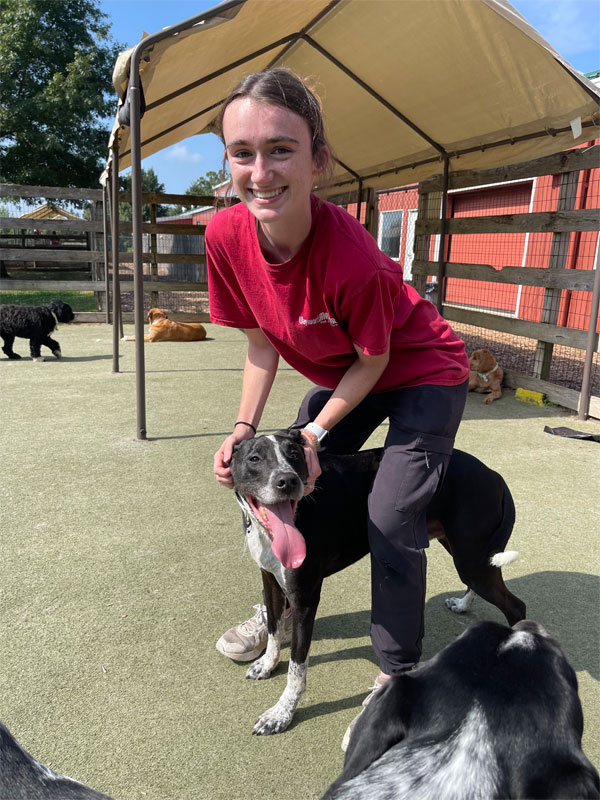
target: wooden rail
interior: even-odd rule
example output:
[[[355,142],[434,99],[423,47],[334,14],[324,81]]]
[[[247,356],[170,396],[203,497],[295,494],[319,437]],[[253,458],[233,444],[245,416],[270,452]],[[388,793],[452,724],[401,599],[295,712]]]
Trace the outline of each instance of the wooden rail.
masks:
[[[548,382],[554,345],[561,345],[587,351],[585,364],[591,363],[591,349],[598,351],[598,333],[568,328],[558,324],[562,290],[594,292],[596,270],[568,269],[569,235],[574,232],[596,232],[600,230],[600,209],[576,208],[580,171],[600,168],[600,146],[594,145],[519,164],[482,171],[470,170],[448,174],[447,190],[483,187],[509,181],[519,181],[550,175],[560,175],[560,190],[555,210],[522,214],[505,214],[474,217],[454,217],[441,220],[446,206],[443,175],[419,183],[419,210],[415,230],[414,260],[412,266],[413,282],[418,291],[424,296],[428,276],[442,276],[438,291],[444,292],[446,278],[543,288],[545,294],[539,322],[520,319],[510,314],[479,310],[445,302],[443,293],[438,301],[444,316],[450,321],[537,340],[532,376],[522,376],[507,370],[507,383],[537,390],[568,408],[578,410],[582,400],[580,393]],[[551,233],[552,239],[547,268],[506,265],[499,269],[489,264],[451,262],[450,237],[478,234],[502,234]],[[439,243],[440,260],[432,261],[430,257],[433,236],[444,230],[444,241]],[[600,398],[590,397],[590,414],[600,417]]]

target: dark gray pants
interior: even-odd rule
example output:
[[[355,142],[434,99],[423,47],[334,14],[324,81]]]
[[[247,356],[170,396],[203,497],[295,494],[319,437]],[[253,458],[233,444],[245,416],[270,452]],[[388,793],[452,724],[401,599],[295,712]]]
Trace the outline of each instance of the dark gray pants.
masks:
[[[426,582],[426,556],[424,551],[428,544],[426,508],[440,485],[446,470],[465,405],[468,382],[453,387],[426,385],[369,395],[335,427],[323,442],[322,451],[337,453],[357,453],[372,433],[386,418],[390,421],[383,456],[369,498],[369,538],[371,557],[372,608],[371,615],[371,639],[383,673],[389,674],[410,668],[419,661],[424,630],[424,609]],[[332,394],[332,390],[316,386],[305,396],[293,427],[302,427],[315,418]]]

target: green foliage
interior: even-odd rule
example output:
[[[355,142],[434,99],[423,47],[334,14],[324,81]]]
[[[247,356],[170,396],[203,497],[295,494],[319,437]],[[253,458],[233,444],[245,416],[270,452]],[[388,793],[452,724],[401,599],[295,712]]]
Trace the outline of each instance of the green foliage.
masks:
[[[199,178],[185,190],[185,194],[206,195],[213,195],[215,186],[216,186],[228,179],[228,172],[223,168],[218,171],[209,171],[203,176]]]
[[[58,293],[55,291],[2,291],[0,294],[0,304],[5,305],[44,305],[58,298],[69,304],[74,311],[96,311],[96,300],[93,292],[64,291]]]
[[[0,182],[51,186],[96,187],[106,157],[110,123],[116,104],[111,75],[117,52],[124,47],[110,39],[108,17],[98,8],[98,0],[0,0]]]
[[[210,171],[195,181],[185,190],[185,194],[194,195],[212,196],[214,193],[214,188],[229,178],[228,172],[223,168],[217,171]],[[193,207],[193,205],[187,206],[180,205],[170,207],[167,211],[167,216],[174,216],[183,213]]]
[[[159,181],[158,177],[153,168],[146,169],[142,168],[141,172],[142,180],[142,192],[155,193],[165,193],[165,187],[163,183]],[[120,219],[126,221],[132,221],[132,207],[130,203],[120,203],[119,207]],[[119,176],[120,191],[131,192],[131,174]],[[147,204],[142,206],[142,218],[144,222],[150,222],[150,205]],[[167,214],[167,206],[161,205],[156,205],[156,212],[158,218]]]

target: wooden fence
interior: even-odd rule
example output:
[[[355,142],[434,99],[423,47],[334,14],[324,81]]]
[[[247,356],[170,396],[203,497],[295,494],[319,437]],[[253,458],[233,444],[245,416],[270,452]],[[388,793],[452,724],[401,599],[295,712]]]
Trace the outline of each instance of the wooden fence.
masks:
[[[65,201],[84,201],[88,204],[89,219],[75,220],[44,219],[23,217],[0,217],[0,240],[9,243],[0,247],[0,263],[10,266],[11,262],[40,262],[69,267],[90,265],[89,278],[83,280],[42,278],[32,269],[31,278],[0,278],[0,291],[44,290],[58,293],[68,291],[94,292],[97,300],[97,312],[76,312],[76,322],[110,322],[109,304],[106,298],[110,288],[108,279],[111,268],[111,248],[108,242],[108,204],[102,190],[0,184],[0,198],[49,198]],[[142,233],[147,235],[149,249],[142,254],[143,263],[149,264],[149,274],[145,276],[144,291],[151,294],[151,305],[158,305],[158,292],[202,292],[208,290],[205,269],[205,255],[201,253],[160,253],[157,244],[157,234],[185,234],[195,238],[204,236],[205,226],[180,223],[156,223],[156,209],[158,205],[170,204],[200,206],[216,205],[224,199],[206,196],[143,193],[143,202],[150,207],[150,222],[142,224]],[[59,248],[23,247],[23,237],[3,237],[2,231],[15,230],[23,231],[45,231],[68,232],[86,236],[89,244],[85,250]],[[200,279],[191,281],[163,280],[159,275],[159,264],[195,264],[200,266]],[[174,319],[183,320],[208,321],[208,313],[185,313],[173,314]],[[133,293],[133,277],[121,273],[120,294]],[[132,263],[132,253],[119,252],[120,266]],[[130,234],[132,230],[131,222],[119,222],[119,234]],[[119,203],[131,202],[131,193],[120,192]],[[123,322],[133,322],[133,312],[124,312]]]
[[[507,370],[505,380],[508,386],[534,389],[543,393],[552,401],[575,411],[581,407],[581,392],[552,384],[548,380],[554,345],[558,344],[586,351],[586,356],[599,348],[594,318],[589,333],[557,325],[562,289],[592,292],[599,270],[566,269],[569,234],[574,231],[599,231],[599,209],[574,210],[577,177],[580,170],[597,168],[600,164],[599,146],[586,149],[570,151],[518,165],[479,172],[468,171],[449,174],[446,189],[473,187],[546,175],[561,175],[561,185],[558,209],[551,212],[445,219],[442,214],[443,179],[440,175],[419,185],[419,211],[416,225],[415,258],[412,267],[414,285],[424,296],[428,277],[437,275],[442,293],[438,306],[447,320],[538,340],[533,377]],[[0,232],[7,229],[30,230],[76,231],[88,237],[88,250],[35,249],[35,260],[66,264],[91,264],[90,280],[0,279],[0,290],[94,291],[99,311],[76,314],[76,321],[111,321],[107,296],[109,291],[108,200],[101,190],[85,190],[0,184],[0,197],[54,198],[60,200],[83,200],[89,203],[89,219],[64,221],[0,217]],[[156,222],[156,206],[168,204],[207,206],[223,202],[223,198],[157,193],[143,193],[143,203],[150,206],[150,222],[141,225],[149,246],[141,258],[149,267],[144,276],[144,293],[150,293],[150,305],[158,305],[158,292],[206,292],[205,254],[201,253],[160,253],[157,244],[157,234],[184,234],[194,237],[204,236],[205,226],[178,222]],[[441,255],[437,261],[431,258],[433,236],[441,236],[445,244],[450,237],[479,233],[527,232],[551,232],[553,239],[549,268],[534,268],[508,264],[499,269],[485,264],[461,263],[445,260],[446,246],[440,248]],[[444,301],[443,290],[447,278],[541,287],[545,290],[542,320],[534,322],[461,307]],[[159,275],[159,264],[197,264],[200,268],[198,281],[173,281]],[[376,207],[373,191],[365,191],[363,198],[362,218],[367,228],[376,236]],[[25,249],[14,241],[12,246],[0,246],[0,263],[23,260]],[[185,313],[173,314],[174,319],[208,321],[208,313]],[[133,278],[124,272],[120,279],[120,293],[133,292]],[[600,397],[591,396],[588,413],[600,419]],[[120,264],[131,264],[132,253],[119,252]],[[331,198],[341,204],[356,201],[356,196]],[[131,233],[131,223],[119,223],[120,234]],[[131,201],[130,193],[119,193],[119,203]],[[122,321],[133,322],[133,313],[125,312]]]
[[[567,151],[550,157],[498,169],[451,173],[448,177],[447,190],[474,187],[547,175],[561,175],[557,211],[443,219],[442,209],[444,193],[443,178],[439,176],[419,184],[419,206],[415,240],[415,258],[412,266],[414,283],[418,291],[424,296],[428,277],[437,277],[441,293],[438,302],[442,315],[449,320],[537,340],[533,376],[507,371],[504,382],[509,386],[530,389],[544,393],[549,400],[578,411],[581,401],[580,392],[553,384],[548,381],[554,345],[558,344],[587,351],[598,351],[598,337],[594,315],[590,321],[591,331],[576,330],[558,325],[560,297],[562,289],[593,292],[599,266],[590,270],[566,269],[570,233],[577,231],[598,231],[600,227],[600,213],[598,209],[574,209],[579,170],[597,169],[600,165],[600,147],[595,146],[584,150]],[[456,263],[446,259],[449,237],[483,233],[520,233],[525,232],[552,232],[552,247],[548,268],[530,267],[508,264],[499,269],[486,264]],[[450,278],[541,287],[545,290],[541,321],[536,322],[465,308],[444,301],[445,281]],[[600,418],[600,397],[590,397],[589,415]],[[432,260],[432,238],[435,234],[441,237],[438,260]]]

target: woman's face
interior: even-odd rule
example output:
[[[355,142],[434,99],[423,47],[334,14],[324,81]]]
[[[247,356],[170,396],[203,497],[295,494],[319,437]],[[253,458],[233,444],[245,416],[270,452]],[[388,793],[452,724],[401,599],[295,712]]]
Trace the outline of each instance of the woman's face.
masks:
[[[310,219],[310,194],[318,169],[312,154],[312,144],[309,126],[300,116],[284,108],[249,98],[241,98],[232,102],[226,109],[223,120],[223,136],[234,188],[241,200],[262,225],[285,223],[294,228]],[[324,152],[324,164],[329,153]]]

